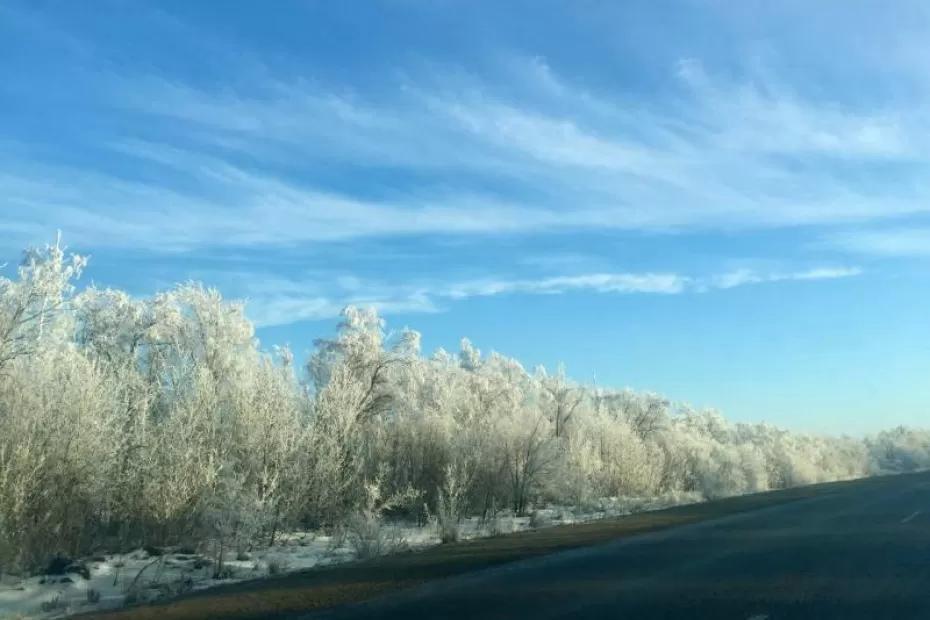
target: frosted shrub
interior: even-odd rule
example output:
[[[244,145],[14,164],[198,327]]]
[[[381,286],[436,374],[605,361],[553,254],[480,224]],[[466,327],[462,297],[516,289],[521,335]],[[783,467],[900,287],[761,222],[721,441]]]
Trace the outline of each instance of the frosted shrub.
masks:
[[[7,374],[0,379],[0,519],[4,526],[0,531],[0,548],[6,552],[0,559],[0,564],[12,568],[35,569],[56,554],[73,555],[95,542],[96,529],[106,523],[106,502],[109,492],[105,477],[112,462],[113,412],[108,398],[110,390],[105,379],[70,347],[64,347],[35,354],[29,366],[21,358],[7,368]]]
[[[229,551],[240,552],[256,541],[262,526],[261,519],[262,511],[257,509],[257,500],[250,490],[243,485],[241,480],[230,472],[221,475],[217,480],[212,491],[203,499],[203,505],[197,510],[200,514],[199,535],[211,551],[214,563],[214,578],[223,578],[227,573],[225,564]]]
[[[546,477],[541,493],[545,501],[558,504],[562,503],[574,506],[589,507],[601,496],[595,478],[601,464],[595,447],[587,440],[576,436],[556,448],[557,454],[552,466],[551,475]]]
[[[461,520],[465,514],[466,507],[466,499],[469,483],[469,476],[462,466],[449,465],[446,469],[444,479],[438,494],[436,516],[441,542],[445,543],[456,542],[459,538],[459,527]]]
[[[316,396],[306,432],[302,488],[301,492],[305,502],[302,511],[304,521],[312,525],[324,524],[328,525],[340,523],[365,496],[361,484],[364,464],[363,453],[362,425],[355,413],[355,407],[363,397],[364,387],[353,380],[350,369],[343,364],[332,371],[331,379]]]
[[[930,468],[930,430],[918,430],[899,427],[888,431],[884,431],[866,441],[871,454],[872,467],[877,471],[884,473],[912,470],[922,470]]]
[[[535,529],[545,527],[551,525],[552,521],[551,517],[547,514],[539,510],[533,510],[530,515],[529,526]]]
[[[67,255],[58,242],[43,249],[30,249],[25,252],[15,280],[0,277],[0,371],[15,360],[40,351],[44,345],[57,342],[68,338],[69,317],[68,306],[74,288],[73,281],[79,277],[87,262],[86,258],[75,255]]]
[[[396,533],[386,526],[384,520],[385,513],[393,509],[410,505],[416,502],[421,493],[411,488],[387,497],[382,496],[382,476],[364,484],[365,497],[361,508],[349,518],[348,536],[349,541],[359,558],[369,558],[381,555],[400,548],[405,542],[397,537]]]
[[[525,514],[530,503],[541,487],[542,481],[551,469],[557,458],[556,449],[549,435],[548,421],[541,416],[520,410],[510,419],[503,422],[499,428],[502,439],[509,485],[511,507],[517,515]]]

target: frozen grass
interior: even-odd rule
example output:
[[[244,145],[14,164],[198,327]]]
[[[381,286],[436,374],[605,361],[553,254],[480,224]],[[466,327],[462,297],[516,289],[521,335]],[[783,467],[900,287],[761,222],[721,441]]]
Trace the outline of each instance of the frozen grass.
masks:
[[[124,554],[107,554],[81,560],[89,570],[89,580],[74,574],[52,576],[35,576],[24,579],[7,576],[0,583],[0,619],[50,619],[85,612],[118,608],[127,604],[150,603],[222,585],[267,577],[274,577],[370,557],[360,550],[368,548],[347,534],[315,532],[292,532],[280,537],[274,547],[254,548],[225,560],[226,579],[214,579],[214,564],[206,556],[167,549],[163,555],[153,557],[143,549]],[[476,517],[464,518],[459,525],[459,538],[463,541],[554,526],[585,523],[642,511],[698,501],[698,497],[689,493],[655,498],[608,498],[587,509],[559,506],[550,506],[533,511],[531,515],[518,517],[504,512],[484,521]],[[383,552],[418,550],[440,545],[442,529],[436,522],[420,527],[407,523],[380,523],[378,535],[389,544],[378,543]]]
[[[596,544],[619,538],[706,520],[835,491],[845,485],[868,485],[876,477],[747,495],[706,502],[689,493],[657,498],[611,498],[588,510],[549,505],[526,516],[501,515],[483,522],[474,517],[463,519],[460,528],[461,542],[440,545],[440,529],[435,522],[423,527],[400,523],[384,524],[393,540],[403,540],[402,552],[360,561],[348,536],[306,532],[287,533],[275,547],[249,550],[247,560],[227,560],[232,576],[223,580],[213,579],[213,566],[204,556],[168,552],[155,559],[141,550],[129,554],[104,556],[89,562],[90,580],[70,574],[68,583],[35,576],[21,581],[7,576],[0,587],[0,619],[50,619],[77,613],[87,619],[99,617],[114,620],[186,620],[219,618],[258,619],[281,613],[317,609],[368,598],[435,579],[541,555]],[[91,603],[87,591],[99,592],[99,601]],[[127,600],[133,603],[154,603],[125,607]]]
[[[620,538],[697,522],[833,492],[847,485],[870,485],[875,478],[822,484],[685,505],[593,521],[568,523],[533,530],[529,529],[529,518],[507,519],[516,531],[511,535],[476,538],[452,544],[437,545],[426,535],[422,539],[425,546],[432,546],[418,553],[400,553],[370,560],[293,573],[274,580],[256,580],[220,587],[156,605],[130,608],[107,614],[91,614],[85,619],[100,617],[109,620],[209,620],[223,618],[239,620],[256,620],[282,614],[304,612],[367,599],[432,580],[565,550],[597,544]],[[611,502],[618,511],[622,502]],[[609,515],[611,510],[603,510],[600,514]]]
[[[229,561],[235,572],[230,580],[220,581],[210,579],[211,569],[189,569],[190,559],[167,553],[160,573],[154,571],[140,590],[145,593],[139,601],[155,601],[156,605],[136,606],[99,614],[125,603],[126,585],[140,569],[153,560],[140,553],[109,557],[91,567],[91,580],[66,584],[38,584],[36,577],[16,584],[7,583],[0,595],[0,618],[51,618],[79,612],[91,612],[86,618],[103,617],[113,620],[173,620],[203,618],[264,618],[295,611],[317,609],[368,598],[435,579],[559,551],[596,544],[623,537],[691,523],[835,491],[843,485],[868,484],[870,479],[824,484],[697,503],[694,495],[680,495],[648,500],[634,498],[605,500],[597,510],[579,511],[553,505],[524,518],[502,515],[492,523],[471,518],[462,521],[462,542],[440,545],[437,526],[417,527],[395,524],[396,534],[404,538],[407,550],[423,550],[418,553],[397,553],[366,561],[346,563],[357,558],[347,540],[308,533],[291,533],[272,549],[254,550],[247,561]],[[176,593],[169,585],[190,577],[192,593],[164,600]],[[101,590],[100,604],[90,605],[85,597],[88,587]],[[280,577],[269,579],[268,566],[276,562],[287,569]],[[113,584],[116,564],[123,561],[121,584]],[[43,601],[58,600],[58,608],[42,610]],[[512,533],[508,535],[488,536],[490,532]]]
[[[223,566],[229,578],[216,580],[214,563],[207,556],[168,550],[162,555],[153,557],[141,549],[125,554],[108,554],[81,560],[89,569],[90,580],[73,573],[59,576],[35,576],[25,579],[6,576],[0,586],[0,618],[54,618],[84,611],[119,607],[125,604],[150,602],[222,584],[301,570],[355,559],[347,544],[334,544],[332,537],[318,533],[299,532],[286,535],[273,547],[253,550],[225,560]]]

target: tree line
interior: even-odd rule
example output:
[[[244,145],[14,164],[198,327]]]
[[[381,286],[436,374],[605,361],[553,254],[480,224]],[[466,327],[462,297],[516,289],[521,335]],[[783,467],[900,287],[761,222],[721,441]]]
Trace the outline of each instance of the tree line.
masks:
[[[525,514],[546,503],[591,507],[611,497],[703,499],[887,472],[916,470],[930,466],[930,432],[899,428],[864,439],[804,435],[763,424],[732,424],[714,411],[697,411],[654,394],[592,387],[573,382],[563,371],[529,370],[497,352],[484,355],[465,339],[457,353],[421,354],[419,334],[408,329],[391,334],[373,309],[346,307],[336,335],[316,341],[308,362],[298,367],[288,349],[261,350],[241,303],[224,300],[217,291],[191,282],[142,300],[114,289],[74,288],[87,262],[56,245],[27,251],[15,277],[0,280],[0,571],[27,573],[40,570],[52,557],[131,549],[146,545],[192,545],[216,550],[220,565],[225,550],[272,543],[283,532],[297,528],[345,528],[372,553],[381,551],[378,527],[393,516],[436,523],[444,540],[455,540],[462,517]]]

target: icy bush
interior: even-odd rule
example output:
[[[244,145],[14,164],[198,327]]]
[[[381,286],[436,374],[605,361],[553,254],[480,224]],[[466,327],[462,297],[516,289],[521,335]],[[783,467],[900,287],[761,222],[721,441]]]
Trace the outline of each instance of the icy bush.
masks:
[[[408,506],[416,502],[421,494],[412,487],[386,497],[382,493],[383,484],[382,477],[380,476],[374,480],[364,484],[365,498],[358,511],[349,518],[348,529],[349,540],[358,557],[364,559],[378,556],[401,549],[406,541],[398,537],[396,528],[392,528],[385,523],[385,513],[394,509]]]

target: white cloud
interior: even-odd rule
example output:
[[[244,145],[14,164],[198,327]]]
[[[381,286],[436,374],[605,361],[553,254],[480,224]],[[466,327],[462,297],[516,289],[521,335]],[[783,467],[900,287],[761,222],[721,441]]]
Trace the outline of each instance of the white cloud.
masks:
[[[592,93],[559,77],[540,59],[512,65],[529,89],[523,98],[471,77],[454,80],[428,75],[408,79],[395,96],[375,101],[307,80],[255,79],[249,92],[228,88],[206,89],[158,77],[126,79],[99,78],[108,103],[136,116],[139,124],[159,127],[162,145],[118,136],[108,142],[125,171],[158,167],[157,181],[126,177],[92,166],[54,167],[0,153],[0,212],[15,230],[45,231],[61,228],[75,245],[135,245],[157,250],[205,247],[292,244],[307,241],[427,233],[464,235],[593,229],[710,229],[860,222],[930,210],[920,166],[930,165],[923,121],[916,113],[894,108],[865,113],[839,103],[809,100],[769,75],[759,74],[740,82],[715,79],[696,61],[683,62],[677,72],[686,88],[680,99],[660,106],[625,99],[623,93]],[[323,187],[313,173],[336,166],[363,167],[355,173],[364,187],[365,167],[390,168],[399,178],[378,195]],[[904,161],[903,180],[890,187],[869,167],[878,160],[885,166]],[[855,174],[837,174],[829,164],[835,158]]]
[[[930,256],[930,228],[922,227],[913,227],[909,228],[890,228],[840,233],[828,236],[827,241],[828,245],[847,251],[889,257],[923,257]]]
[[[71,244],[95,247],[136,247],[159,251],[188,250],[203,247],[267,245],[289,245],[306,241],[322,241],[405,234],[453,233],[468,234],[534,230],[576,224],[572,214],[530,209],[481,196],[455,195],[428,199],[417,195],[391,201],[364,200],[305,187],[256,171],[250,171],[209,158],[180,154],[177,162],[191,165],[192,176],[202,183],[209,183],[209,193],[192,194],[136,181],[126,181],[95,173],[48,167],[34,167],[27,176],[10,171],[0,175],[0,190],[9,218],[9,231],[23,231],[26,240],[8,237],[5,241],[17,248],[40,241],[60,228]],[[117,209],[98,209],[91,205],[122,205]]]
[[[818,268],[785,274],[775,274],[772,280],[776,281],[781,280],[821,280],[843,278],[857,276],[863,274],[863,269],[856,267],[828,267],[826,268]]]
[[[862,113],[842,106],[834,101],[805,101],[774,76],[757,70],[748,81],[737,83],[727,83],[715,80],[707,75],[701,62],[694,59],[685,59],[679,63],[678,75],[694,94],[702,122],[719,147],[744,152],[797,154],[825,154],[842,158],[881,158],[910,157],[915,155],[904,125],[918,121],[903,109],[891,109]]]
[[[762,273],[750,270],[741,270],[703,277],[691,277],[673,273],[600,273],[545,277],[537,279],[512,279],[492,278],[448,284],[438,283],[421,283],[412,286],[388,285],[345,276],[336,279],[342,290],[329,295],[321,295],[315,284],[262,276],[241,274],[239,279],[244,282],[257,282],[247,294],[249,314],[259,327],[334,317],[348,304],[375,306],[384,314],[431,312],[443,311],[443,302],[453,302],[471,298],[515,294],[538,295],[555,295],[581,291],[605,294],[655,294],[672,295],[690,292],[701,293],[754,284],[794,281],[819,280],[853,277],[861,273],[861,269],[845,267],[820,267],[801,271]]]
[[[441,309],[429,298],[418,294],[412,294],[406,297],[384,298],[376,296],[363,296],[339,298],[292,295],[288,296],[276,295],[249,299],[246,303],[247,313],[250,319],[259,327],[286,325],[302,321],[326,319],[336,317],[346,305],[369,306],[377,308],[379,312],[386,315],[404,313],[427,313],[436,312]]]
[[[697,282],[696,286],[699,290],[718,289],[728,289],[740,286],[770,282],[817,280],[825,280],[852,277],[862,274],[862,269],[855,267],[822,267],[802,271],[762,273],[747,269],[742,269],[722,274]]]
[[[458,299],[479,296],[489,296],[510,293],[549,294],[559,294],[574,290],[587,290],[603,293],[658,293],[671,294],[683,292],[688,280],[674,273],[647,273],[641,274],[619,273],[598,273],[569,276],[557,276],[534,280],[523,279],[511,280],[482,280],[460,283],[449,287],[441,292],[442,296]]]

